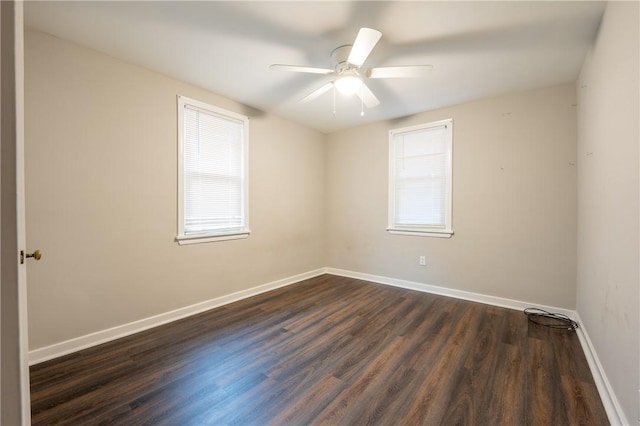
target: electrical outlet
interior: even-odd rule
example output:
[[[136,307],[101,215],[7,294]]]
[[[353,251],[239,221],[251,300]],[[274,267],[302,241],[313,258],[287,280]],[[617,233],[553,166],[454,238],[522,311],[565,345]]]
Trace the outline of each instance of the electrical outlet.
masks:
[[[426,266],[426,256],[420,256],[419,259],[419,265],[422,266]]]

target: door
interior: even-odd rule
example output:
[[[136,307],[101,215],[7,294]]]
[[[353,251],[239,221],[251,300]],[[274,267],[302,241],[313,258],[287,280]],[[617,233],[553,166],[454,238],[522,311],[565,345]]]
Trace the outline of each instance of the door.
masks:
[[[24,153],[23,112],[24,99],[23,88],[23,2],[1,1],[0,6],[0,41],[1,47],[0,88],[2,121],[0,127],[1,138],[0,153],[0,203],[2,219],[0,230],[1,243],[0,262],[0,368],[0,424],[30,425],[30,391],[29,386],[26,281],[26,262],[22,262],[20,253],[25,251]]]

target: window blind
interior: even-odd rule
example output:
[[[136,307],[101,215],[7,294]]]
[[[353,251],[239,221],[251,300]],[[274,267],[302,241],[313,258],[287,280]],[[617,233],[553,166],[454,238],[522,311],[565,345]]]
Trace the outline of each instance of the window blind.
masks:
[[[230,233],[242,231],[245,226],[243,140],[244,122],[185,104],[183,114],[184,144],[183,148],[184,174],[183,186],[184,214],[184,234],[213,233]]]
[[[412,225],[445,226],[445,206],[447,191],[447,177],[446,173],[448,153],[445,138],[445,125],[434,128],[394,135],[395,161],[395,222],[399,225]]]

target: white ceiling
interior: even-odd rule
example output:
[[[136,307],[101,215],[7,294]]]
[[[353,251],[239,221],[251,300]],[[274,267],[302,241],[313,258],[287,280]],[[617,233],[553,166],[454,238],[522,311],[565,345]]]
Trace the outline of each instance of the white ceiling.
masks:
[[[113,2],[78,1],[66,2],[25,2],[25,26],[43,31],[210,90],[263,112],[273,113],[327,133],[373,121],[396,118],[488,96],[575,81],[586,54],[595,37],[605,3],[589,1],[436,2],[398,2],[330,1],[273,2],[213,1],[189,2],[171,1]],[[331,68],[330,52],[336,47],[352,43],[360,27],[376,28],[384,34],[364,67],[431,64],[435,68],[427,78],[368,80],[367,84],[380,100],[382,105],[365,111],[365,117],[360,117],[360,101],[355,97],[337,97],[337,115],[332,115],[332,91],[309,103],[296,102],[326,82],[327,77],[270,70],[268,65],[275,63]]]

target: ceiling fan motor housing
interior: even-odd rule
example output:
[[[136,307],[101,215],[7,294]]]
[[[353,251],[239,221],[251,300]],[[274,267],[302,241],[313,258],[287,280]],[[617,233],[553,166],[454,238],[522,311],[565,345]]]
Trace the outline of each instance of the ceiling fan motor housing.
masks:
[[[337,74],[341,74],[345,71],[351,69],[357,69],[348,62],[348,58],[351,51],[352,45],[344,45],[336,48],[331,52],[331,58],[335,65],[334,66],[335,71]]]

